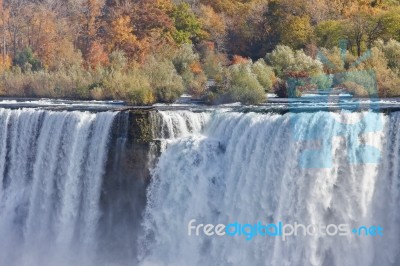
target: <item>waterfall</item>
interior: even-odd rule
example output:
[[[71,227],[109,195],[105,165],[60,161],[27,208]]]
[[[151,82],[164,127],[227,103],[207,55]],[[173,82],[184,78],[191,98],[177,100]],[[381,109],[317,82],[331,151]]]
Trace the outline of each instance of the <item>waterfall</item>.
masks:
[[[108,149],[109,133],[116,113],[106,112],[95,114],[87,112],[59,112],[30,109],[10,110],[0,108],[0,252],[0,265],[22,266],[41,265],[102,265],[96,264],[98,237],[98,223],[101,216],[100,199]]]
[[[152,172],[152,180],[147,193],[147,204],[142,225],[143,233],[139,241],[140,250],[139,259],[141,265],[399,265],[400,232],[398,225],[400,221],[399,203],[400,171],[399,163],[400,145],[400,113],[385,114],[364,112],[330,112],[271,114],[216,111],[210,114],[172,112],[160,112],[162,138],[168,142]],[[354,234],[342,236],[300,236],[286,238],[256,236],[249,242],[242,236],[224,236],[188,235],[188,223],[195,218],[197,224],[258,223],[271,223],[334,224],[348,224],[351,229],[364,225],[369,226],[378,225],[384,228],[383,236],[358,236]],[[201,126],[187,127],[192,124]]]
[[[398,209],[400,197],[400,136],[399,131],[400,113],[344,112],[289,113],[285,114],[245,112],[237,112],[227,109],[200,111],[177,110],[146,113],[110,112],[53,111],[37,109],[25,109],[13,110],[0,108],[0,265],[15,266],[50,266],[201,265],[399,265],[400,230],[397,225],[400,221]],[[275,224],[348,225],[349,229],[376,226],[383,227],[384,235],[368,236],[350,232],[345,235],[302,235],[283,237],[255,235],[248,240],[244,231],[242,235],[207,236],[203,233],[189,235],[191,221],[197,224]],[[140,132],[149,136],[146,118],[151,120],[154,141],[141,139]]]
[[[177,138],[190,134],[194,133],[198,133],[202,130],[209,119],[209,114],[205,112],[197,112],[197,113],[189,111],[162,111],[152,115],[153,132],[155,132],[154,137],[156,139],[160,139],[165,140]]]

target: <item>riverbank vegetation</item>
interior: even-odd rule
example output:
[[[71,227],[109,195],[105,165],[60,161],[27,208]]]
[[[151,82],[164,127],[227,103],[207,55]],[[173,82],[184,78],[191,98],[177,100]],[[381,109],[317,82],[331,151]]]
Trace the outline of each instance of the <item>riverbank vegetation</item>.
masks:
[[[106,100],[111,99],[123,100],[136,105],[148,105],[157,102],[174,102],[183,92],[210,103],[241,102],[247,104],[257,104],[266,100],[266,93],[274,93],[281,97],[295,97],[306,91],[340,88],[360,97],[385,97],[400,96],[400,3],[395,0],[217,0],[213,1],[203,0],[136,0],[45,0],[41,1],[25,0],[0,0],[0,95],[18,97],[41,97]]]

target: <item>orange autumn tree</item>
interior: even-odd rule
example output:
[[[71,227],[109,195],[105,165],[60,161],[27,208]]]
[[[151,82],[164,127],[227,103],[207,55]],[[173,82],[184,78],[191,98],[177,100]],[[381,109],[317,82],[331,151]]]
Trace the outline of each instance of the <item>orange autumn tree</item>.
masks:
[[[202,27],[206,34],[205,34],[208,41],[215,41],[217,51],[221,51],[225,48],[225,44],[227,32],[227,23],[224,15],[217,13],[211,6],[205,5],[200,5],[200,20]]]
[[[50,10],[49,10],[43,5],[28,6],[32,11],[28,20],[28,29],[31,33],[28,37],[28,43],[31,48],[40,59],[44,67],[48,67],[52,64],[57,60],[55,54],[56,48],[59,44],[59,42],[62,37],[58,35],[57,31],[56,18],[56,14]]]
[[[8,18],[8,10],[5,9],[4,6],[3,0],[0,0],[0,28],[1,40],[0,44],[1,50],[1,58],[2,66],[4,66],[6,61],[7,54],[6,41],[7,35],[6,26],[6,22]]]
[[[172,21],[168,14],[173,6],[171,0],[140,0],[136,1],[109,1],[105,9],[105,13],[103,18],[105,35],[103,35],[103,39],[109,53],[115,50],[123,50],[127,56],[139,62],[143,62],[149,52],[161,49],[165,45],[173,42],[171,35],[174,26]]]
[[[4,72],[5,71],[10,69],[12,65],[12,60],[10,56],[8,55],[3,56],[5,57],[1,56],[0,59],[0,73]]]
[[[91,41],[86,57],[86,64],[88,68],[90,68],[94,69],[100,66],[104,66],[108,64],[108,56],[104,49],[102,44],[98,41],[93,41],[92,43]]]
[[[124,51],[127,56],[131,58],[135,58],[139,59],[142,55],[143,46],[141,42],[137,38],[134,34],[132,25],[131,24],[131,18],[127,15],[122,14],[115,18],[111,23],[110,27],[108,28],[107,49],[109,51],[120,50]]]
[[[94,48],[91,46],[98,47],[98,44],[94,44],[97,40],[99,28],[100,28],[100,24],[99,20],[101,15],[101,10],[104,4],[104,0],[86,0],[83,2],[82,9],[83,11],[80,19],[82,26],[81,33],[78,39],[78,44],[85,58],[88,56],[89,50]]]

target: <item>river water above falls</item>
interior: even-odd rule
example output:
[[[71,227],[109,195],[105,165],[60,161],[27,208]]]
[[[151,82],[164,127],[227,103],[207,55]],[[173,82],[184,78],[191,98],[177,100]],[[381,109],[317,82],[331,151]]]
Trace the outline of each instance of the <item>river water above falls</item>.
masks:
[[[301,103],[276,103],[263,107],[185,108],[158,107],[151,110],[122,110],[121,106],[69,111],[58,108],[23,106],[30,108],[19,109],[15,103],[2,104],[0,111],[0,265],[20,266],[53,265],[245,265],[400,265],[399,197],[400,177],[400,114],[396,100],[381,103],[385,112],[368,112],[368,107],[350,111],[339,104],[321,106],[311,102],[307,111]],[[258,235],[248,241],[244,236],[226,236],[188,235],[188,223],[195,218],[197,224],[261,223],[348,224],[351,229],[364,225],[383,227],[383,236],[358,236],[354,234],[339,236],[301,236],[285,238]]]

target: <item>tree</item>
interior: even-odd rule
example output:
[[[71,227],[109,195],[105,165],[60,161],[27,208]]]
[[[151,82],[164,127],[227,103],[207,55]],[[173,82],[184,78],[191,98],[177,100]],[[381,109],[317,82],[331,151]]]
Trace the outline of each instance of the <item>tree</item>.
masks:
[[[173,7],[171,14],[171,17],[174,23],[175,27],[172,33],[173,39],[174,37],[175,42],[179,44],[186,43],[198,42],[200,38],[201,33],[201,29],[200,24],[192,10],[191,10],[189,5],[185,3],[181,3]]]
[[[226,49],[225,44],[227,36],[227,23],[224,15],[216,13],[214,9],[211,6],[201,5],[199,10],[200,12],[199,16],[203,31],[205,32],[205,38],[209,41],[215,42],[216,50],[220,52]]]
[[[318,46],[328,48],[330,48],[338,46],[340,40],[345,38],[344,27],[343,22],[339,20],[328,20],[322,22],[317,25],[315,31],[316,39]]]
[[[82,7],[82,11],[80,19],[82,27],[78,41],[78,45],[82,52],[85,58],[88,56],[89,50],[91,47],[93,42],[97,41],[98,33],[100,26],[100,24],[98,20],[101,14],[101,10],[103,5],[103,1],[99,0],[84,0]]]
[[[354,46],[355,44],[356,50],[356,54],[361,57],[362,50],[362,46],[365,41],[365,19],[366,18],[361,15],[356,15],[349,21],[350,23],[350,27],[348,27],[347,32],[347,37],[350,46]]]
[[[104,50],[103,46],[97,41],[93,41],[90,45],[89,49],[87,53],[87,57],[86,61],[89,68],[96,68],[99,66],[103,66],[107,64],[108,62],[108,57]]]
[[[384,35],[385,30],[383,18],[380,14],[374,16],[364,13],[360,13],[347,20],[348,25],[347,30],[347,38],[349,41],[351,46],[355,46],[357,55],[360,56],[365,48],[371,48],[374,41]]]
[[[6,34],[7,36],[6,22],[8,19],[9,14],[8,13],[8,9],[6,9],[4,4],[3,1],[4,0],[0,0],[0,25],[1,43],[0,48],[1,46],[2,65],[4,65],[6,61],[7,53],[7,45]]]
[[[24,26],[23,22],[24,18],[23,19],[23,14],[25,14],[24,10],[24,4],[25,4],[23,0],[12,0],[14,1],[9,1],[7,6],[6,6],[9,11],[8,14],[8,19],[7,23],[8,35],[10,36],[10,40],[12,48],[13,56],[15,57],[17,53],[18,49],[19,39],[20,39],[22,34],[22,30]]]
[[[31,71],[36,71],[42,69],[42,64],[39,59],[33,52],[31,48],[27,47],[22,51],[16,54],[14,58],[14,64],[20,67],[24,70]]]
[[[108,34],[107,42],[109,51],[121,50],[125,52],[131,58],[135,56],[135,53],[139,53],[141,47],[139,42],[137,38],[133,32],[133,28],[131,24],[131,18],[127,15],[122,15],[117,17],[112,21],[110,26],[108,29]]]
[[[269,43],[272,38],[270,40],[270,24],[269,26],[265,14],[267,6],[261,0],[261,3],[253,2],[255,3],[250,2],[245,5],[243,4],[238,12],[228,20],[228,39],[227,43],[228,53],[233,54],[237,54],[245,57],[249,57],[253,59],[257,59],[263,56],[267,52]]]
[[[164,42],[165,38],[169,38],[174,25],[172,20],[168,15],[171,7],[168,3],[171,1],[163,0],[165,1],[149,0],[139,0],[132,3],[132,8],[130,12],[131,22],[135,32],[139,39],[149,38],[154,41],[153,45],[157,45],[161,42]]]
[[[313,29],[310,23],[310,18],[307,16],[293,16],[288,19],[286,23],[284,23],[282,31],[281,36],[282,43],[290,46],[295,49],[300,48],[304,48],[306,44],[310,42],[313,33]]]
[[[202,4],[211,6],[213,9],[220,13],[225,13],[231,16],[237,13],[240,8],[244,6],[243,2],[250,2],[250,1],[230,0],[200,0],[201,5]]]
[[[27,19],[28,38],[27,42],[29,47],[31,47],[36,54],[40,59],[44,67],[49,67],[56,59],[55,53],[56,49],[60,42],[63,37],[58,35],[57,28],[57,23],[56,14],[45,5],[40,4],[36,5],[30,5],[26,7],[31,10],[26,17]]]
[[[390,11],[384,12],[382,15],[381,20],[383,25],[384,31],[383,35],[382,37],[386,40],[388,40],[392,38],[398,40],[396,41],[400,41],[400,7],[394,7],[396,8],[391,8]]]

